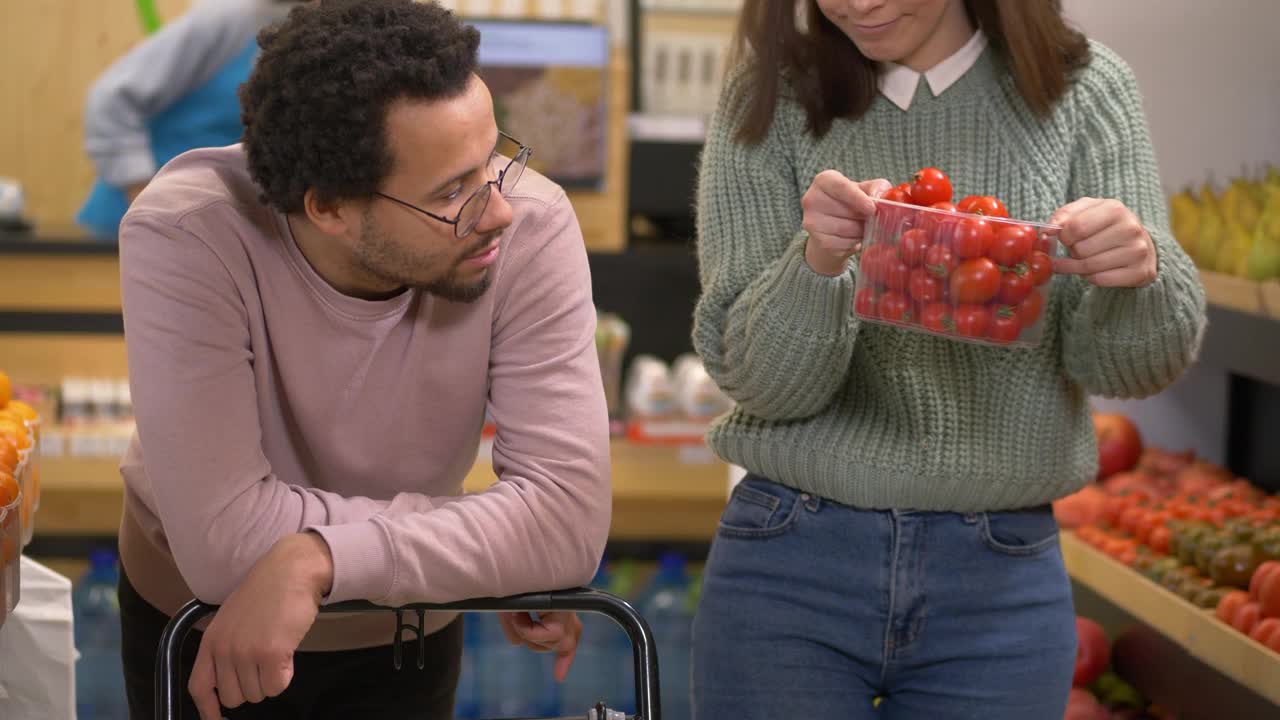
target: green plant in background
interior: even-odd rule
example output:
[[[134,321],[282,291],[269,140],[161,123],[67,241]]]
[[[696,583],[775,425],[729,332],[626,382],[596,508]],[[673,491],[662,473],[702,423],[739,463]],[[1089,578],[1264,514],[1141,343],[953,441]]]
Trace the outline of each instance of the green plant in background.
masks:
[[[157,31],[164,24],[155,5],[155,0],[135,0],[135,4],[138,15],[145,34],[150,35]]]

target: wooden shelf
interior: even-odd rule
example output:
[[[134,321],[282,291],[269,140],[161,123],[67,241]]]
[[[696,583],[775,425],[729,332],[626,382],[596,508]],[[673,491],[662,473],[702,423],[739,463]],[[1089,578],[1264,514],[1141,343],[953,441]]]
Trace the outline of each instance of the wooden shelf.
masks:
[[[1201,270],[1200,275],[1209,303],[1218,307],[1263,318],[1280,321],[1280,281],[1272,280],[1260,283],[1229,275],[1209,271]]]
[[[1280,281],[1273,280],[1261,283],[1213,272],[1200,271],[1208,302],[1208,329],[1201,346],[1199,361],[1201,365],[1220,369],[1265,383],[1280,385]]]
[[[1163,634],[1195,657],[1275,704],[1280,706],[1280,655],[1263,646],[1218,620],[1210,611],[1201,609],[1085,543],[1068,531],[1062,531],[1061,547],[1068,572],[1074,580],[1088,587],[1107,600]]]
[[[610,538],[615,541],[706,542],[712,537],[728,495],[728,467],[701,447],[645,446],[617,439],[612,445],[614,502]],[[35,528],[38,535],[66,534],[113,534],[117,530],[123,505],[123,486],[119,475],[117,458],[46,457],[42,461],[42,497]],[[494,481],[491,462],[481,458],[463,483],[467,491],[479,491]]]

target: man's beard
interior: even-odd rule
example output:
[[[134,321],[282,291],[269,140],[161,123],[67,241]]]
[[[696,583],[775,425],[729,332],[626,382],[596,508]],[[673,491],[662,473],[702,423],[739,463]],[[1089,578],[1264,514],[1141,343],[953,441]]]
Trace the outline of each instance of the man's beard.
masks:
[[[498,240],[498,235],[490,234],[477,242],[464,253],[462,259],[456,262],[444,277],[427,285],[419,286],[421,290],[446,300],[463,303],[470,303],[480,298],[487,290],[492,282],[490,268],[486,268],[478,280],[468,283],[462,283],[457,277],[457,270],[466,259]]]
[[[372,220],[371,215],[366,215],[366,234],[362,239],[359,260],[366,272],[388,283],[423,291],[445,300],[454,302],[469,303],[481,298],[492,283],[491,267],[486,269],[478,279],[470,282],[463,282],[458,276],[458,271],[465,260],[500,238],[501,233],[491,233],[476,241],[453,263],[443,276],[427,282],[414,275],[415,264]]]
[[[417,287],[425,292],[449,301],[464,303],[469,303],[481,298],[491,285],[491,274],[487,268],[483,275],[477,280],[470,283],[462,283],[456,278],[456,274],[453,270],[445,277],[435,282]]]

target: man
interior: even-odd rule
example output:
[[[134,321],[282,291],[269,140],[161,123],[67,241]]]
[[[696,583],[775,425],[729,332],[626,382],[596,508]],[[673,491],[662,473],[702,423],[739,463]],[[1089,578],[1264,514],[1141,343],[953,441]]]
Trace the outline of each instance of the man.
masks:
[[[139,196],[121,226],[122,291],[137,434],[121,466],[127,490],[121,533],[121,609],[127,685],[134,718],[151,718],[156,640],[172,612],[193,596],[222,606],[187,663],[196,709],[204,720],[265,717],[450,718],[461,645],[461,627],[454,617],[429,617],[426,671],[391,669],[389,617],[316,616],[319,605],[357,598],[387,605],[505,595],[588,583],[603,551],[610,515],[606,410],[593,341],[595,317],[581,232],[563,190],[525,167],[529,150],[498,132],[490,93],[475,74],[478,35],[437,5],[404,0],[351,0],[298,7],[283,24],[260,35],[261,56],[242,92],[244,145],[192,151],[169,163]],[[557,653],[556,675],[566,674],[581,626],[571,614],[503,615],[510,640]],[[486,412],[497,425],[492,457],[499,481],[483,493],[463,495],[462,480],[475,459]]]

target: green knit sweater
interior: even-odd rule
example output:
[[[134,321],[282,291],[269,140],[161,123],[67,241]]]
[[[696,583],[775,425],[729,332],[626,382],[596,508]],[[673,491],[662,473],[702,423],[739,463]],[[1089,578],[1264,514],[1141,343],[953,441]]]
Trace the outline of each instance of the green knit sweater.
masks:
[[[1171,384],[1194,360],[1205,324],[1205,299],[1195,267],[1173,239],[1137,84],[1128,66],[1108,48],[1092,42],[1092,60],[1049,117],[1041,120],[1024,105],[1001,58],[990,47],[960,81],[935,98],[923,80],[907,113],[880,96],[859,121],[837,120],[820,140],[807,132],[804,110],[791,99],[781,99],[767,138],[759,146],[736,143],[728,97],[744,82],[742,72],[732,75],[711,123],[700,169],[697,228],[702,295],[695,311],[694,343],[712,377],[738,405],[709,431],[708,442],[720,456],[763,476],[818,496],[862,508],[971,512],[1036,506],[1073,492],[1096,473],[1096,450],[1087,397],[1146,397]],[[1101,289],[1076,276],[1055,276],[1045,310],[1045,336],[1036,348],[987,347],[861,322],[852,313],[854,270],[833,278],[816,274],[805,264],[801,198],[817,173],[833,168],[854,180],[886,178],[898,183],[927,165],[948,171],[957,197],[990,193],[1004,200],[1013,218],[1044,222],[1065,203],[1084,196],[1119,199],[1139,216],[1155,241],[1159,278],[1143,289]]]

